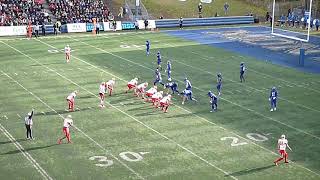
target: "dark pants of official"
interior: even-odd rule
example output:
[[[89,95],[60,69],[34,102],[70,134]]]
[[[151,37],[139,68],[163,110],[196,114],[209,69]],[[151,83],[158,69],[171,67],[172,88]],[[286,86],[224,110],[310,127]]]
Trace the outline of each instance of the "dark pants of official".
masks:
[[[96,34],[99,34],[100,30],[99,28],[96,28]]]
[[[26,124],[25,124],[27,132],[26,131],[27,137],[28,138],[29,138],[33,139],[31,126]]]

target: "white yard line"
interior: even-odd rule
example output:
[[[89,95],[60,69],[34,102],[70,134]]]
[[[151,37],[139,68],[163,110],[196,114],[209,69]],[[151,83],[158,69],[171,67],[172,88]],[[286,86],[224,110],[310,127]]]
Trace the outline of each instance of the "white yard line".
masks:
[[[53,180],[53,178],[48,175],[48,174],[37,162],[23,147],[6,129],[0,122],[0,129],[3,133],[15,146],[22,154],[31,164],[43,177],[43,179],[49,180]]]
[[[79,128],[77,126],[73,125],[73,127],[83,134],[86,137],[95,144],[99,147],[109,155],[111,156],[116,160],[122,165],[134,174],[140,179],[144,179],[141,175],[134,170],[115,156],[108,150],[98,143],[88,135]],[[26,91],[33,96],[43,104],[49,108],[53,111],[63,119],[65,118],[54,109],[37,96],[34,93],[30,91],[17,81],[10,76],[5,73],[2,70],[0,71],[13,81],[21,87]],[[31,57],[18,50],[16,51],[20,53],[21,53],[30,59]],[[40,65],[45,67],[47,67],[43,65],[41,63]],[[35,60],[38,64],[39,62]]]
[[[172,139],[164,135],[163,134],[144,123],[133,116],[129,114],[117,107],[107,102],[106,101],[107,104],[120,112],[134,120],[145,127],[152,131],[160,136],[176,145],[182,149],[186,151],[203,162],[220,171],[225,175],[235,180],[237,180],[237,178],[233,176],[229,173],[215,165],[210,162],[192,151],[178,143]],[[9,47],[10,47],[16,51],[34,61],[40,65],[48,69],[50,69],[49,67],[42,64],[40,62],[26,54],[15,48],[6,43],[2,42],[3,43]],[[71,80],[57,72],[55,72],[56,74],[75,85],[91,94],[92,95],[98,98],[100,97],[93,93]],[[44,102],[38,97],[31,92],[29,90],[29,93],[36,97],[36,98],[48,107],[54,111],[58,114],[56,111]],[[75,128],[78,130],[83,133],[83,134],[94,142],[102,148],[104,148],[87,135],[80,130],[81,129]],[[112,155],[112,156],[120,162],[122,162],[121,161]],[[44,43],[46,43],[39,40],[37,41]],[[18,84],[22,87],[23,87],[20,83]],[[59,114],[62,118],[63,118],[63,116]],[[18,82],[14,80],[17,84]],[[28,90],[24,88],[24,89],[28,91]],[[134,172],[131,168],[132,172]],[[134,173],[138,175],[136,172]],[[143,178],[140,176],[139,174],[140,178]],[[49,45],[52,47],[54,46]]]

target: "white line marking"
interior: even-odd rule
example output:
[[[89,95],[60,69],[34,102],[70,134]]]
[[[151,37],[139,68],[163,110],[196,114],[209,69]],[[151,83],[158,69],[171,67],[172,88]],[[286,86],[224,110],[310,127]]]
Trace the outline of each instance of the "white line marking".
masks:
[[[24,72],[25,75],[28,75],[26,74],[28,73]]]
[[[15,73],[13,73],[17,76],[19,74]]]
[[[5,114],[3,117],[7,120],[8,120],[8,118]]]
[[[105,154],[109,154],[121,164],[133,173],[140,179],[144,179],[143,177],[127,165],[120,160],[120,159],[115,156],[105,148],[85,133],[80,129],[77,126],[73,125],[73,127],[83,134],[85,136],[90,140],[93,142],[99,147],[107,153]],[[53,111],[63,119],[65,118],[54,109],[46,103],[36,95],[27,89],[21,84],[10,76],[5,73],[1,70],[2,73],[4,74],[18,85],[24,89],[26,91],[38,100],[43,104],[49,108]],[[38,61],[34,60],[37,62],[42,66],[47,68],[49,68],[41,64]],[[31,57],[23,53],[23,55],[24,55],[30,59],[31,59]],[[17,52],[22,53],[22,52],[18,50]],[[60,76],[64,78],[66,77],[62,76]],[[58,74],[60,73],[55,72]]]
[[[41,114],[45,115],[46,113],[42,111]]]
[[[3,133],[16,147],[22,154],[32,165],[43,177],[44,179],[49,180],[53,180],[53,178],[48,175],[48,174],[37,162],[23,147],[4,127],[0,122],[0,129]]]
[[[143,66],[132,61],[122,57],[106,51],[102,49],[80,41],[76,39],[73,39],[84,44],[88,44],[87,45],[99,50],[103,52],[105,52],[121,59],[123,59],[127,61],[137,65],[153,71],[153,70],[145,66]],[[256,143],[245,138],[231,131],[228,132],[230,132],[236,136],[247,141],[250,141],[252,144],[265,150],[272,153],[273,154],[278,156],[278,154],[260,145],[256,144]],[[85,61],[80,59],[81,58],[74,57],[82,62],[89,65],[95,68],[105,72],[123,81],[127,82],[127,81],[114,75],[113,74],[106,71]],[[176,107],[177,107],[184,110],[184,111],[188,112],[201,119],[213,125],[218,125],[198,115],[194,114],[191,112],[181,107],[176,105]],[[320,174],[317,173],[301,165],[297,164],[296,165],[302,168],[319,176],[320,176]],[[242,106],[227,100],[226,101],[228,102],[235,105],[240,107],[243,108]],[[40,42],[45,44],[51,47],[53,47],[53,46],[44,42],[40,41]],[[221,128],[223,129],[227,131],[229,131],[228,130],[222,127]],[[247,109],[248,111],[252,111],[253,110]],[[264,116],[263,114],[262,116]]]
[[[18,114],[16,115],[20,118],[22,117]]]
[[[222,172],[226,175],[235,180],[237,180],[237,178],[233,176],[232,176],[227,172],[208,161],[180,144],[159,132],[146,124],[138,120],[138,119],[122,110],[121,109],[116,107],[108,102],[105,102],[115,109],[134,120],[145,127],[162,137],[167,140],[175,144],[181,148],[182,149],[188,152],[202,161],[211,166]],[[56,73],[56,74],[72,83],[82,89],[86,91],[96,97],[99,98],[96,94],[89,91],[88,90],[69,79],[62,75],[57,72]],[[14,49],[18,52],[24,55],[30,59],[36,62],[42,66],[49,69],[50,68],[44,65],[43,65],[36,60],[13,47],[11,48]],[[46,44],[48,44],[39,40],[37,40],[40,42]],[[10,48],[10,45],[6,45],[9,46]],[[54,46],[49,45],[52,47]]]

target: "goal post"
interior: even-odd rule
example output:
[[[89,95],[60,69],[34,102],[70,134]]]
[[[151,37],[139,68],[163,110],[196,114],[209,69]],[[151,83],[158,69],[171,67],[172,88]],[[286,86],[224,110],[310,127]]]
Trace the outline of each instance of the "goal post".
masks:
[[[294,21],[293,24],[294,24],[296,20],[299,25],[302,19],[306,21],[306,25],[307,33],[293,31],[292,29],[288,28],[281,28],[283,23],[285,23],[289,21],[287,16],[280,15],[280,13],[277,17],[276,12],[276,5],[281,9],[280,1],[282,4],[284,1],[277,0],[273,0],[272,13],[272,29],[271,33],[272,35],[290,39],[303,42],[309,42],[312,19],[312,10],[313,0],[309,0],[309,9],[305,8],[304,10],[304,14],[301,15],[303,16],[294,15],[293,8],[292,10],[292,14],[293,20],[290,21]],[[277,22],[279,22],[279,26],[280,28],[276,28],[275,26]],[[286,3],[291,4],[291,0]]]

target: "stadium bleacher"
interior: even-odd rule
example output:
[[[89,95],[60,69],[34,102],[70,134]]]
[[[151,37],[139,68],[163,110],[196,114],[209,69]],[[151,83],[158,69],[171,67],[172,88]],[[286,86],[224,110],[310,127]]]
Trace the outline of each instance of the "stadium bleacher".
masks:
[[[92,22],[92,18],[96,17],[100,21],[104,21],[108,20],[109,10],[102,0],[97,1],[91,0],[49,0],[48,5],[49,3],[49,8],[50,10],[56,18],[56,19],[61,21],[62,24],[71,23],[88,23]]]
[[[1,0],[0,11],[0,26],[10,26],[27,25],[30,19],[33,24],[40,23],[38,24],[46,23],[50,23],[51,19],[46,11],[43,7],[44,0],[33,0],[35,1],[29,0]]]

